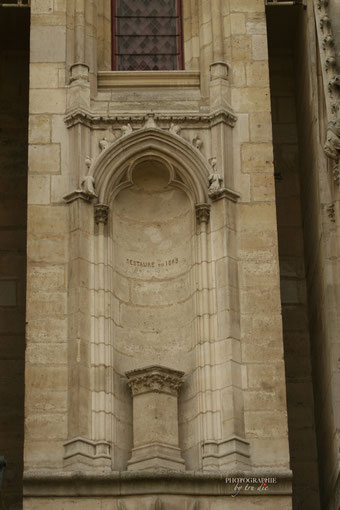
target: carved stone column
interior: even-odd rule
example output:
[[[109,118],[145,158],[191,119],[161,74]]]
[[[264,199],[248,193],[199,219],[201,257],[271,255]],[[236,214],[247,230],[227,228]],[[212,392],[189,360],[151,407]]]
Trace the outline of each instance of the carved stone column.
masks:
[[[182,471],[186,469],[180,452],[178,434],[178,395],[184,373],[179,371],[160,366],[151,366],[144,368],[126,372],[133,399],[133,443],[132,456],[128,463],[128,470],[141,470],[164,469]]]

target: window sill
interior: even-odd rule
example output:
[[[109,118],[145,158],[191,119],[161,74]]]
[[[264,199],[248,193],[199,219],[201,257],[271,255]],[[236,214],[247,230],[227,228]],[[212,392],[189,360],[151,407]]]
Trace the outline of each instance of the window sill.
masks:
[[[187,71],[181,70],[179,71],[98,71],[98,88],[103,89],[123,87],[199,87],[200,83],[200,71]]]

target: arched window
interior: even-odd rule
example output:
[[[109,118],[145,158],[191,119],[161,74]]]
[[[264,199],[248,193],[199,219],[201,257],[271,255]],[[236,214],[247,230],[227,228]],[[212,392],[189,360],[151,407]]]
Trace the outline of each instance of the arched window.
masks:
[[[112,69],[129,71],[158,70],[174,70],[183,68],[182,47],[181,12],[181,0],[112,0]]]

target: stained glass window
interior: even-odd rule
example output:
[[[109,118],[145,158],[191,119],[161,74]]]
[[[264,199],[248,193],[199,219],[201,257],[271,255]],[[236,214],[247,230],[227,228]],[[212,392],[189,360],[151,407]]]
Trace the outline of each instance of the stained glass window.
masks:
[[[182,68],[182,48],[181,29],[180,0],[112,0],[112,68],[116,70],[173,70]]]

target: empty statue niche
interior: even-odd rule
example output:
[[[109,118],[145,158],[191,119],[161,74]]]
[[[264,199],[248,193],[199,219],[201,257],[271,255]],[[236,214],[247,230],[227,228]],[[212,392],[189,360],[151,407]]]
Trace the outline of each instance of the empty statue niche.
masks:
[[[195,319],[194,293],[195,289],[193,273],[195,256],[194,227],[195,212],[192,201],[178,180],[172,180],[173,170],[167,163],[156,159],[147,159],[136,164],[132,171],[130,185],[118,193],[113,200],[111,226],[113,282],[113,313],[114,329],[113,340],[115,372],[121,376],[129,371],[153,365],[159,365],[182,371],[186,374],[184,388],[192,378],[195,367],[194,339]],[[125,451],[131,452],[132,443],[131,411],[127,412],[116,418],[116,444]],[[190,426],[188,415],[195,416],[191,402],[184,403],[180,397],[179,412],[181,447],[185,450],[193,447],[185,429]],[[126,386],[118,384],[115,393],[120,405],[131,405],[131,397]],[[121,416],[126,416],[127,423],[121,422]],[[147,427],[147,415],[144,423]]]

